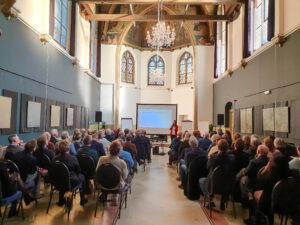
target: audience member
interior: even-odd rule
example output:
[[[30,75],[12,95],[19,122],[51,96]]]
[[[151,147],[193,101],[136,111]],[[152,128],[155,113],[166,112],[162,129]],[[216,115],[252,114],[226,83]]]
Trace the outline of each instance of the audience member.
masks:
[[[12,160],[15,162],[19,169],[21,178],[23,182],[23,187],[25,192],[24,199],[26,205],[27,205],[36,198],[40,197],[39,196],[39,186],[38,163],[36,157],[32,154],[35,149],[36,149],[37,143],[35,140],[31,140],[31,141],[26,142],[24,151],[20,151],[15,154],[14,155]]]
[[[171,166],[174,161],[175,163],[178,159],[178,155],[179,147],[181,143],[182,136],[182,132],[178,132],[176,138],[173,138],[173,139],[170,146],[170,151],[168,152],[169,156],[169,159],[168,166]]]
[[[151,143],[149,137],[145,136],[147,135],[146,130],[141,130],[141,133],[144,140],[146,144],[147,148],[146,147],[147,155],[147,159],[150,164],[151,162],[151,147],[152,149]]]
[[[83,140],[83,146],[78,150],[77,155],[87,155],[92,158],[95,164],[95,166],[98,162],[99,156],[96,150],[92,148],[92,136],[87,134]]]
[[[104,130],[100,130],[98,133],[99,144],[100,142],[103,146],[106,152],[108,152],[108,150],[111,144],[111,142],[105,138],[105,132]]]
[[[212,143],[208,151],[208,158],[209,158],[213,155],[217,153],[218,153],[219,149],[217,145],[218,142],[221,138],[221,136],[217,134],[214,134],[211,139]]]
[[[242,139],[244,142],[244,150],[246,153],[250,151],[252,150],[250,150],[251,146],[251,139],[249,135],[244,135],[242,138]]]
[[[225,133],[222,137],[223,138],[226,140],[229,146],[229,148],[231,148],[233,143],[231,132],[227,129],[226,128]]]
[[[51,161],[53,160],[54,156],[54,152],[49,150],[47,146],[47,140],[45,136],[43,135],[37,139],[37,147],[33,154],[36,157],[38,166],[41,168],[48,169],[44,166],[46,165],[41,164],[44,162],[42,160],[43,154],[47,156],[50,160]]]
[[[136,136],[133,140],[132,143],[135,144],[137,150],[138,156],[138,163],[141,164],[142,162],[143,161],[147,159],[148,155],[148,145],[145,139],[142,135],[141,129],[136,131]]]
[[[100,157],[106,155],[106,154],[103,144],[98,141],[98,135],[99,134],[95,133],[92,135],[92,139],[91,148],[94,149],[97,153],[99,158]]]
[[[258,137],[255,135],[251,135],[250,140],[250,147],[249,149],[245,151],[247,153],[250,160],[254,158],[256,153],[256,151],[259,145],[261,145],[261,142],[260,142]]]
[[[201,134],[202,133],[198,130],[195,130],[193,131],[193,135],[196,139],[197,137],[198,142],[201,138],[202,140]]]
[[[114,132],[110,129],[106,129],[105,132],[105,137],[108,141],[113,142],[115,139]]]
[[[132,171],[135,165],[134,161],[130,153],[130,152],[123,150],[123,147],[121,147],[121,149],[119,153],[119,157],[125,161],[127,165],[128,171]]]
[[[249,158],[247,154],[247,153],[244,152],[244,143],[242,139],[237,139],[233,145],[233,150],[229,152],[232,154],[233,154],[235,159],[234,170],[233,169],[234,174],[236,174],[243,168],[247,167],[247,166],[249,162]]]
[[[46,138],[47,148],[48,149],[54,152],[55,150],[55,146],[51,141],[51,134],[49,132],[45,132],[41,135],[44,136]]]
[[[289,162],[289,168],[292,170],[298,171],[298,175],[300,175],[300,146],[298,146],[297,149],[297,155],[291,158],[293,159]]]
[[[70,174],[70,180],[71,188],[78,186],[80,187],[80,205],[83,205],[82,206],[88,201],[85,195],[86,195],[87,191],[86,189],[85,180],[84,176],[80,173],[81,171],[77,158],[69,154],[69,142],[66,140],[61,140],[58,145],[59,153],[57,156],[55,156],[53,161],[59,161],[65,164],[69,170]],[[69,191],[70,190],[59,191],[59,200],[57,203],[58,206],[62,206],[64,205],[66,201],[64,197],[65,192]]]
[[[275,150],[274,141],[269,135],[268,137],[264,138],[263,142],[265,146],[267,146],[269,149],[268,157],[271,158]]]
[[[58,143],[59,139],[58,140],[59,135],[57,129],[52,129],[50,132],[51,137],[50,140],[50,141],[54,146]]]
[[[191,134],[188,132],[187,131],[183,137],[183,139],[179,146],[178,153],[178,161],[180,162],[181,159],[184,159],[185,154],[185,150],[189,148],[190,148],[189,141],[190,136],[191,138]]]
[[[126,135],[125,142],[123,144],[123,150],[129,152],[131,155],[134,161],[137,161],[137,151],[136,147],[132,142],[133,137],[129,133]]]
[[[11,160],[13,158],[14,154],[18,152],[23,151],[23,148],[19,145],[21,144],[21,140],[19,138],[15,133],[14,135],[10,135],[8,138],[9,144],[6,148],[5,154],[4,157],[5,159],[9,159]]]
[[[117,141],[113,141],[109,149],[109,155],[101,157],[98,162],[96,171],[102,164],[111,164],[117,168],[120,172],[121,180],[120,185],[123,186],[125,185],[125,181],[128,175],[128,171],[127,166],[124,160],[120,159],[118,156],[122,147],[120,141],[116,140]]]
[[[200,148],[204,151],[207,152],[212,143],[212,142],[209,138],[209,133],[205,132],[202,139],[200,139],[198,144],[199,148]]]

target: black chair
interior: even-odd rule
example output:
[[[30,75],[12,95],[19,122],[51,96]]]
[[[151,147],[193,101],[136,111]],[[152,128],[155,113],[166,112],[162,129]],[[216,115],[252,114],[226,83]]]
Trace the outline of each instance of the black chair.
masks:
[[[59,161],[54,161],[56,162],[53,162],[49,170],[49,179],[51,186],[50,197],[47,209],[48,214],[49,210],[54,192],[57,191],[61,191],[65,192],[69,191],[72,192],[71,198],[67,200],[66,204],[65,205],[67,210],[68,216],[68,220],[73,205],[73,201],[78,190],[80,185],[77,186],[73,188],[71,188],[70,178],[70,174],[69,170],[65,164]]]
[[[97,212],[100,201],[103,205],[103,212],[104,214],[105,203],[108,202],[107,198],[108,194],[118,194],[120,195],[118,205],[119,203],[118,212],[118,217],[119,219],[121,215],[121,211],[124,201],[126,206],[127,196],[127,192],[128,188],[127,188],[126,184],[125,187],[120,187],[121,176],[119,171],[116,167],[111,164],[107,163],[109,164],[104,164],[99,167],[96,172],[96,179],[97,185],[99,185],[100,192],[96,200],[96,204],[94,216],[96,217]]]
[[[207,157],[203,156],[200,156],[196,158],[190,163],[188,170],[187,178],[187,182],[184,188],[185,195],[190,199],[193,200],[198,200],[200,196],[200,191],[199,184],[198,182],[200,178],[205,177],[206,177],[208,173],[206,163],[207,165]]]
[[[23,198],[23,193],[20,191],[18,191],[14,194],[5,198],[3,198],[2,193],[2,184],[0,180],[0,216],[2,217],[1,221],[1,225],[5,224],[4,223],[6,213],[9,205],[10,205],[14,202],[17,201],[19,202],[18,211],[22,210],[21,211],[23,221],[25,217],[24,218],[23,202],[22,204]],[[18,174],[18,167],[13,162],[9,160],[10,161],[4,161],[0,163],[6,163],[10,170],[12,171],[9,172],[17,172]],[[2,206],[6,207],[4,209],[3,215],[1,209]],[[14,170],[11,170],[12,169],[11,167],[12,165]]]
[[[38,158],[38,165],[39,167],[44,169],[49,170],[52,164],[50,158],[45,154],[44,153],[40,154],[37,158]]]
[[[208,206],[210,211],[210,217],[212,217],[212,203],[214,195],[221,195],[226,196],[226,206],[229,198],[232,203],[234,216],[234,218],[236,218],[236,214],[235,203],[233,197],[233,192],[235,181],[235,176],[225,169],[220,166],[219,166],[214,169],[212,173],[208,175],[207,182],[209,195],[207,196],[204,195],[204,207],[206,204],[206,200],[210,201],[209,202]]]
[[[94,178],[95,172],[95,163],[93,159],[89,156],[85,154],[80,154],[82,155],[77,155],[77,157],[81,170],[81,172],[84,176],[86,180],[89,180]]]
[[[296,211],[300,204],[300,189],[299,191],[300,185],[298,180],[292,177],[287,178],[287,179],[277,182],[273,189],[272,194],[272,209],[274,213],[278,214],[281,218],[281,225],[283,224],[283,221],[285,217],[285,225],[286,225],[289,217],[293,215]]]

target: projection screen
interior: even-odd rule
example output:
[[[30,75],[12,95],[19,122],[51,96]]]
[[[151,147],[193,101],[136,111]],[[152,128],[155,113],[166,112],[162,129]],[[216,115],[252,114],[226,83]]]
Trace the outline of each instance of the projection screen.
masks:
[[[170,128],[174,120],[177,120],[177,104],[137,104],[137,119],[136,123],[137,129],[142,129],[146,130],[147,134],[169,134],[170,132]]]

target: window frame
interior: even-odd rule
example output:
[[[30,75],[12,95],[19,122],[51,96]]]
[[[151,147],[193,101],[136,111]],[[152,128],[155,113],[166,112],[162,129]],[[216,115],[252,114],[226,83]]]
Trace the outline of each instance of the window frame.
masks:
[[[217,79],[220,77],[227,71],[228,67],[228,23],[226,22],[221,21],[216,23],[216,32],[215,37],[216,35],[215,48],[215,69],[214,78]],[[219,33],[221,30],[221,34]]]
[[[123,83],[131,84],[135,84],[135,60],[133,55],[130,51],[126,50],[122,55],[121,60],[121,65],[120,69],[121,81]],[[130,74],[128,70],[128,62],[131,58],[132,64],[132,80],[129,80],[129,76],[128,75]],[[122,67],[123,59],[125,59],[125,80],[122,80],[123,75]]]
[[[90,24],[90,35],[89,52],[89,67],[91,71],[95,74],[97,73],[97,69],[98,63],[97,64],[98,56],[98,52],[97,54],[98,48],[98,29],[99,29],[97,21],[91,21]]]
[[[187,51],[186,51],[182,53],[179,59],[178,66],[177,81],[177,85],[181,85],[194,83],[193,82],[193,72],[194,74],[193,65],[193,57],[191,53]],[[192,71],[189,73],[188,72],[188,59],[191,59],[191,63]],[[184,73],[182,74],[180,69],[181,67],[181,62],[184,61]],[[182,83],[180,82],[180,78],[183,74],[184,78],[184,82]],[[191,81],[188,81],[188,74],[190,74],[191,74]],[[188,55],[187,57],[185,56]]]
[[[159,55],[156,54],[156,55],[151,56],[149,60],[148,59],[147,70],[147,85],[150,86],[165,86],[165,62],[163,58]],[[155,66],[155,68],[159,67],[156,65],[161,61],[163,65],[162,67],[163,69],[163,84],[154,84],[150,83],[150,64],[153,60],[155,64],[154,68]]]
[[[70,17],[69,13],[70,9],[69,1],[67,0],[50,0],[50,21],[49,32],[55,42],[59,44],[60,46],[66,50],[69,48],[70,40],[69,41],[70,23]],[[60,25],[60,32],[59,39],[58,41],[55,37],[55,20],[56,22],[57,20]],[[60,1],[61,5],[60,17],[60,21],[57,17],[56,19],[56,13],[55,8],[56,10],[56,5],[57,1]],[[66,24],[63,24],[63,6],[66,10]],[[62,38],[62,28],[64,28],[66,34],[65,35],[65,43],[63,43]],[[66,1],[66,5],[62,2]]]

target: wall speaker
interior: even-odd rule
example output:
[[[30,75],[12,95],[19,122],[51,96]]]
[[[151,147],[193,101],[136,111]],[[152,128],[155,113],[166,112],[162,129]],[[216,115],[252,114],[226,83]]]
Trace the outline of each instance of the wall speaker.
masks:
[[[217,117],[217,125],[221,126],[224,125],[224,114],[218,114]]]
[[[99,122],[98,123],[102,122],[102,111],[96,111],[95,114],[95,122]]]

